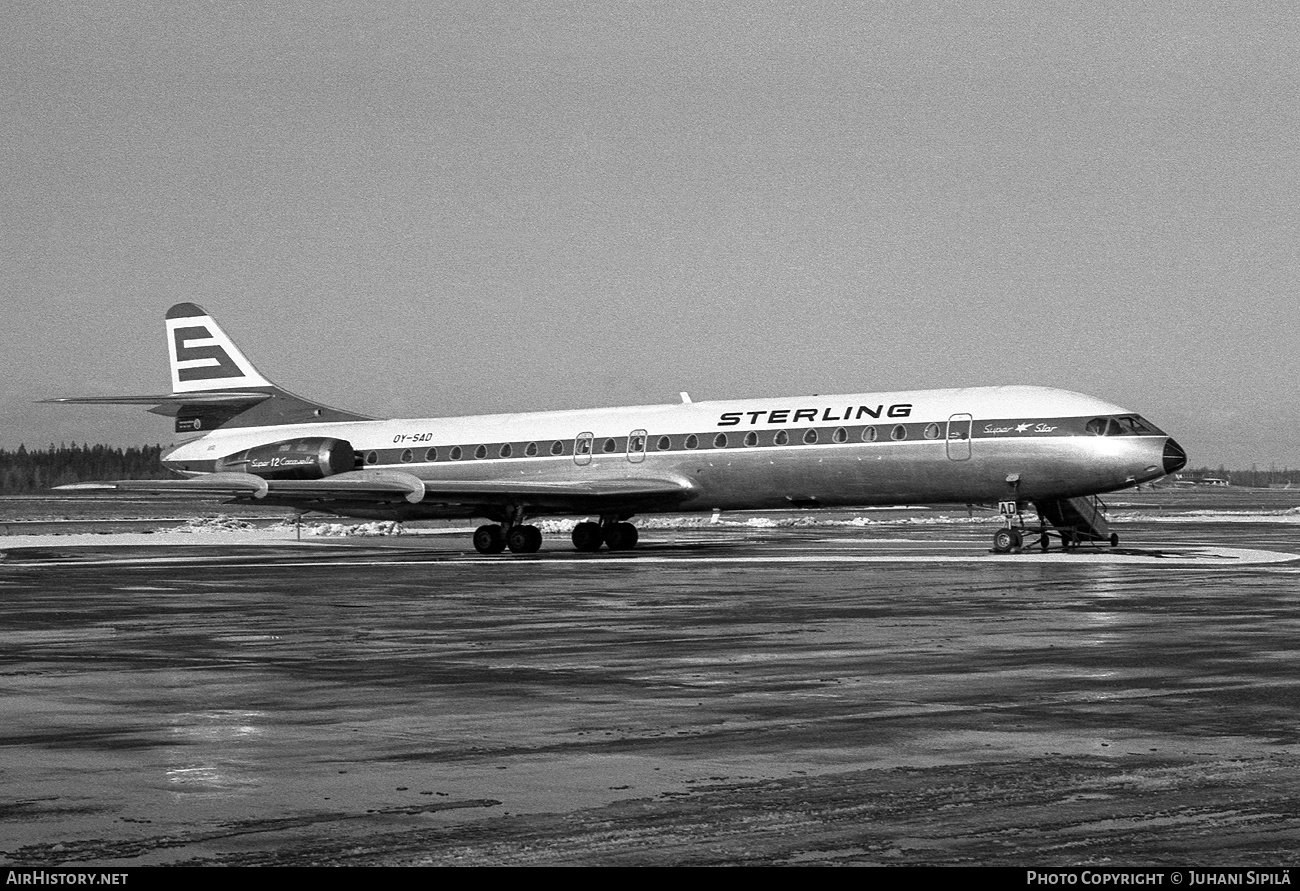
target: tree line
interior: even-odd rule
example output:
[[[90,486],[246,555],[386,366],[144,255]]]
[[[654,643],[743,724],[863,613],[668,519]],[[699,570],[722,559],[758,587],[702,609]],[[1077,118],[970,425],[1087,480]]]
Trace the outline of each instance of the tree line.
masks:
[[[1248,469],[1230,470],[1221,465],[1216,468],[1202,467],[1185,469],[1179,474],[1184,480],[1211,478],[1227,480],[1232,486],[1266,488],[1270,486],[1291,484],[1300,487],[1300,471],[1284,468],[1280,470],[1274,467],[1264,471],[1253,465]]]
[[[162,445],[121,448],[104,445],[51,445],[47,449],[30,451],[22,444],[14,451],[0,449],[0,494],[9,495],[37,493],[57,486],[85,482],[108,481],[122,479],[154,479],[171,477],[170,473],[163,468],[160,461]]]

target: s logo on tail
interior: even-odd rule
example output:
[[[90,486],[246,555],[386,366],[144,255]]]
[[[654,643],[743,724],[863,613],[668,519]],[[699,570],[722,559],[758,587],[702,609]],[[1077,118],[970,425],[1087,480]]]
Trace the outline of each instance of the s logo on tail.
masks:
[[[179,393],[247,387],[262,387],[271,385],[251,364],[214,320],[202,308],[189,303],[175,305],[167,314],[166,321],[173,393]]]

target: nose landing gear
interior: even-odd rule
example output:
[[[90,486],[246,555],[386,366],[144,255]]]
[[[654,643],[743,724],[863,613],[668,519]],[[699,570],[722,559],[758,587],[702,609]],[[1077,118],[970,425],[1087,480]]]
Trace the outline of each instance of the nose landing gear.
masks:
[[[1112,547],[1118,547],[1120,540],[1118,534],[1110,532],[1104,514],[1105,507],[1097,497],[1078,498],[1049,502],[1034,502],[1039,514],[1038,525],[1026,525],[1020,502],[1007,500],[999,503],[999,509],[1005,526],[994,533],[993,550],[999,554],[1020,550],[1029,536],[1036,534],[1038,547],[1045,552],[1049,549],[1051,535],[1059,536],[1063,550],[1076,549],[1085,542],[1095,545],[1103,542]]]

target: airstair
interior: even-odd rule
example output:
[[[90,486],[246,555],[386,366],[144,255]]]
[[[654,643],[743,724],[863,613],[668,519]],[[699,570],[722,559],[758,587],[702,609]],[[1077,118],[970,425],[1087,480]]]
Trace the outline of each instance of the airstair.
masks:
[[[1076,547],[1084,542],[1104,542],[1113,547],[1118,545],[1118,535],[1111,531],[1106,514],[1106,505],[1097,495],[1072,498],[1033,502],[1044,527],[1050,524],[1061,537],[1063,548]]]

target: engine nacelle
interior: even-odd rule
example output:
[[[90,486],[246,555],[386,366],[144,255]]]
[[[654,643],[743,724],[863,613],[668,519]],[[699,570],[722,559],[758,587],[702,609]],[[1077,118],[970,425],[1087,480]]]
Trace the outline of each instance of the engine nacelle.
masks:
[[[315,437],[273,443],[253,448],[218,459],[215,467],[217,471],[250,473],[267,479],[317,479],[353,470],[355,465],[355,452],[350,442],[331,438]]]

